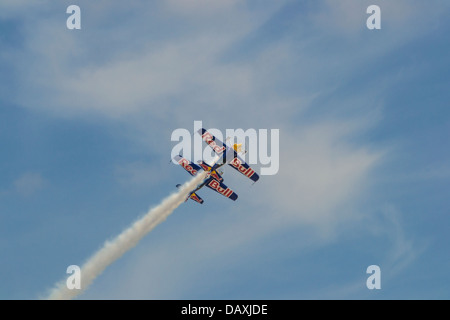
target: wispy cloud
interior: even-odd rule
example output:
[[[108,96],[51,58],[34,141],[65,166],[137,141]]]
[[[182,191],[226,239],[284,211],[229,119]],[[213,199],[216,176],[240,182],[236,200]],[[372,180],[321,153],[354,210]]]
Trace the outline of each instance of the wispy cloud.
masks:
[[[371,230],[376,236],[388,238],[391,244],[390,247],[386,252],[385,260],[383,262],[389,272],[389,276],[393,277],[397,274],[402,271],[423,253],[427,246],[427,244],[425,240],[412,239],[404,229],[403,216],[399,210],[394,205],[389,205],[381,209],[380,214],[372,217],[373,221],[367,224],[371,226]]]
[[[46,183],[45,180],[40,173],[35,173],[29,172],[23,174],[19,177],[13,182],[13,190],[19,194],[25,196],[30,196],[44,187]]]
[[[320,291],[318,294],[325,298],[336,299],[334,298],[343,299],[357,297],[360,299],[371,299],[379,297],[383,290],[389,290],[390,287],[392,291],[387,294],[393,298],[398,297],[398,292],[392,289],[397,278],[411,266],[429,247],[428,239],[422,239],[415,237],[407,231],[404,222],[404,215],[391,204],[377,210],[375,214],[364,217],[361,229],[373,236],[373,241],[377,241],[378,245],[372,245],[366,248],[366,258],[365,264],[358,265],[361,272],[353,277],[353,280],[344,281],[340,284],[333,284]],[[381,290],[369,290],[366,285],[366,281],[370,274],[366,274],[362,267],[367,267],[370,265],[379,265],[381,273]],[[405,293],[404,298],[409,297]]]
[[[115,175],[120,184],[126,187],[131,187],[140,189],[145,188],[154,187],[166,179],[169,174],[168,170],[173,168],[167,166],[167,160],[165,164],[164,161],[157,161],[158,164],[145,162],[141,161],[133,161],[135,162],[128,163],[121,165],[117,165],[115,169]]]

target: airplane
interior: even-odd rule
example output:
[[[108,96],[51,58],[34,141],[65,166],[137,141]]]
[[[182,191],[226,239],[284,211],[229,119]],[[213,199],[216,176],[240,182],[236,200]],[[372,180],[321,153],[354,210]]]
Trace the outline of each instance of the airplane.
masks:
[[[197,165],[180,155],[176,155],[173,159],[184,168],[187,172],[193,176],[196,176],[199,171],[202,170],[208,173],[206,177],[194,190],[190,191],[185,201],[191,199],[203,205],[204,200],[196,192],[205,186],[234,201],[238,198],[237,194],[223,183],[223,172],[217,170],[224,165],[227,164],[248,178],[255,182],[259,180],[259,175],[238,155],[239,153],[246,154],[242,150],[242,144],[234,144],[232,148],[222,142],[202,127],[198,132],[202,138],[214,151],[216,156],[213,160],[211,166],[202,160]],[[221,163],[217,162],[222,159]],[[182,185],[178,184],[178,188]]]

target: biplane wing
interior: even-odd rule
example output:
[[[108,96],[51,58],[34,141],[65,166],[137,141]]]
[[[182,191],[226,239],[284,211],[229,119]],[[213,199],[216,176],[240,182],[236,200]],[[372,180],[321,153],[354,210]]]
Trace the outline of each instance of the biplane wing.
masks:
[[[176,155],[173,159],[184,168],[187,172],[193,176],[196,176],[198,171],[202,169],[200,166],[188,160],[180,155]]]
[[[221,141],[206,130],[206,129],[202,128],[198,131],[204,141],[213,149],[217,156],[221,156],[223,160],[223,164],[217,164],[212,168],[217,170],[217,167],[221,166],[226,163],[239,172],[250,179],[255,182],[259,180],[259,175],[239,156],[237,151],[240,150],[240,145],[234,143],[233,147],[230,147]]]
[[[205,185],[209,188],[226,197],[234,201],[238,198],[238,196],[234,191],[229,188],[223,183],[218,181],[211,177],[208,180]]]
[[[234,156],[230,162],[227,164],[230,166],[253,181],[255,182],[259,180],[259,176],[243,159],[239,157],[237,153],[234,150]]]

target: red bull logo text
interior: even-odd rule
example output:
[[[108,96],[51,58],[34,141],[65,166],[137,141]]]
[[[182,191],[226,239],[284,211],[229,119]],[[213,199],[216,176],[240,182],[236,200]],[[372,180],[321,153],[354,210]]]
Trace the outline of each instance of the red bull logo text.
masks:
[[[250,178],[251,177],[252,177],[255,172],[255,171],[250,168],[250,167],[246,168],[242,165],[241,161],[237,158],[234,158],[230,163],[233,167],[240,171],[241,173]]]
[[[195,176],[197,174],[197,170],[195,170],[191,165],[190,167],[190,162],[184,158],[181,158],[178,163],[186,170],[192,175]]]
[[[202,139],[219,155],[225,151],[227,147],[223,146],[221,147],[217,145],[215,141],[213,140],[213,136],[208,132],[207,131],[202,135]]]
[[[227,188],[225,189],[221,187],[219,182],[215,180],[211,180],[208,184],[208,185],[219,193],[225,196],[226,197],[230,197],[233,192],[231,189]]]

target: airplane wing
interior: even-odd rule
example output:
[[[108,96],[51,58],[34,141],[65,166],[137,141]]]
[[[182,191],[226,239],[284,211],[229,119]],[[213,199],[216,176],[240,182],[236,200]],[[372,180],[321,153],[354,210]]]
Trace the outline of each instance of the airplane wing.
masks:
[[[186,159],[179,155],[175,155],[173,159],[177,161],[187,172],[193,176],[196,176],[198,171],[201,170],[201,167]]]
[[[227,164],[242,174],[246,176],[250,179],[255,182],[259,180],[259,176],[242,158],[241,159],[235,151],[234,154],[234,158]]]
[[[226,152],[225,151],[230,148],[229,147],[206,130],[202,128],[198,130],[198,132],[202,138],[214,151],[218,156],[223,155],[225,159]]]
[[[207,187],[230,199],[234,201],[238,198],[238,196],[233,190],[229,189],[226,185],[221,182],[218,181],[211,177],[207,183],[206,184]]]
[[[229,164],[233,168],[250,179],[255,182],[259,180],[259,176],[242,158],[238,156],[236,150],[228,146],[224,143],[215,137],[213,135],[203,128],[201,128],[198,132],[202,137],[202,138],[214,151],[218,155],[223,155],[223,161]]]

